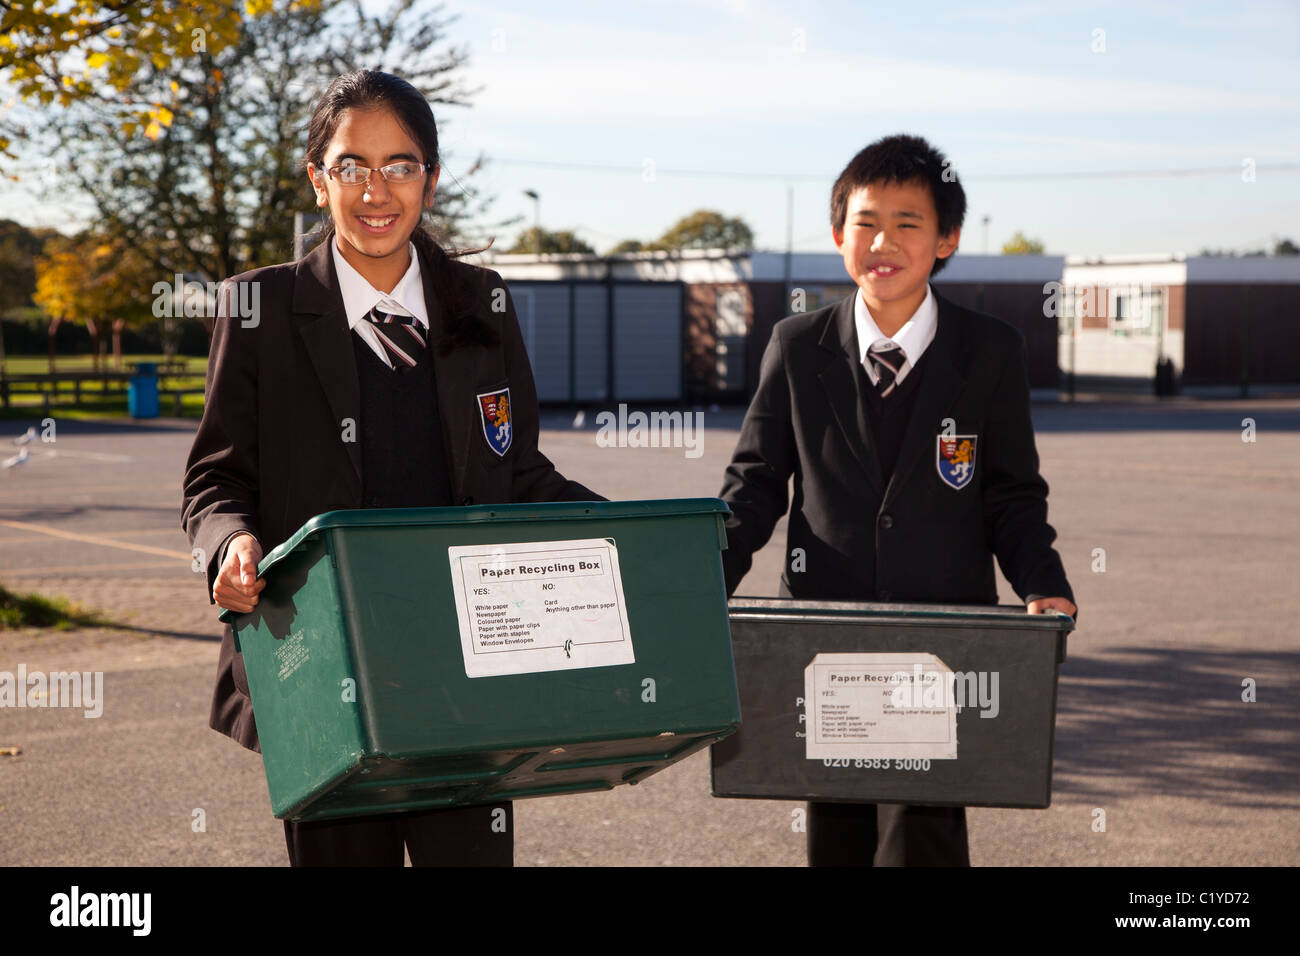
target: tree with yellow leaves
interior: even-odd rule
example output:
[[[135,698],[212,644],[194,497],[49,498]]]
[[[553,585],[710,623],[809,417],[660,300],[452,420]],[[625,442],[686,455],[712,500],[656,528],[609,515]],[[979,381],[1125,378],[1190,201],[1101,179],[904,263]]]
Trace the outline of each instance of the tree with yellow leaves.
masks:
[[[120,236],[153,256],[157,280],[170,281],[177,272],[210,282],[293,255],[295,213],[313,211],[313,197],[303,169],[306,127],[314,103],[331,79],[351,69],[399,69],[433,103],[467,104],[468,95],[456,74],[467,56],[463,50],[446,46],[442,8],[397,0],[379,13],[357,0],[267,0],[259,4],[217,5],[230,16],[241,11],[233,41],[213,42],[214,29],[193,38],[204,41],[192,55],[180,42],[184,29],[194,29],[202,14],[172,20],[165,32],[157,19],[140,25],[133,39],[163,46],[157,55],[131,52],[135,72],[122,92],[95,90],[117,103],[148,104],[155,125],[140,126],[90,99],[46,107],[31,134],[31,154],[40,156],[60,194],[85,196],[93,203],[97,230]],[[451,241],[458,241],[463,223],[486,208],[487,197],[449,187],[441,193],[436,213]],[[479,166],[452,168],[445,180],[455,184]],[[180,4],[140,3],[168,15]]]
[[[127,327],[138,328],[155,320],[152,308],[154,297],[151,290],[156,276],[152,261],[139,248],[119,237],[102,237],[94,246],[90,260],[90,272],[97,313],[92,320],[99,327],[92,330],[92,338],[96,338],[96,331],[105,328],[111,330],[112,338],[111,344],[114,368],[121,370],[123,361],[122,334]]]
[[[1026,237],[1023,232],[1017,231],[1010,240],[1003,244],[1001,251],[1003,255],[1040,255],[1044,253],[1045,247],[1042,241]]]
[[[47,242],[45,254],[36,259],[36,289],[32,300],[49,316],[48,337],[49,372],[56,372],[55,336],[62,321],[81,321],[93,311],[89,287],[84,281],[85,271],[74,241],[65,237],[60,237]]]
[[[161,74],[178,74],[186,63],[209,51],[235,45],[243,18],[267,15],[275,8],[274,0],[247,0],[244,4],[227,0],[133,0],[129,2],[100,2],[96,0],[0,0],[0,71],[24,101],[44,107],[87,102],[109,112],[127,134],[157,138],[171,122],[178,103],[160,96],[142,100],[133,87],[142,70],[149,67]],[[10,150],[15,130],[11,122],[8,131],[0,127],[0,154],[11,161],[18,157]],[[318,0],[297,0],[289,6],[313,6]],[[180,88],[175,75],[169,87],[173,97]]]
[[[152,320],[151,295],[153,268],[148,258],[121,238],[86,233],[75,237],[57,237],[46,243],[45,254],[36,259],[36,291],[32,300],[49,315],[48,340],[50,372],[55,371],[55,335],[63,321],[83,322],[91,334],[93,367],[99,371],[102,335],[105,328],[111,328],[115,368],[122,366],[121,334],[128,325],[140,325]]]

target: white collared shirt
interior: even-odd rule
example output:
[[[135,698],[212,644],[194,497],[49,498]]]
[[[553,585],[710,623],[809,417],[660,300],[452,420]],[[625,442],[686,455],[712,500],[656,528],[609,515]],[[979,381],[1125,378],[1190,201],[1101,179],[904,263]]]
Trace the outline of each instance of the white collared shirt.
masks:
[[[330,241],[349,330],[355,329],[381,359],[392,368],[393,363],[366,316],[376,305],[382,311],[392,314],[413,316],[425,330],[427,336],[429,325],[418,256],[414,244],[409,243],[410,265],[391,293],[378,292],[344,257],[337,246],[337,236]]]
[[[907,358],[894,380],[900,385],[936,336],[938,311],[937,304],[928,282],[925,298],[914,314],[893,336],[885,337],[870,314],[860,290],[855,293],[855,323],[861,360],[872,384],[877,385],[877,375],[873,364],[867,360],[867,352],[876,342],[890,342],[902,349]]]

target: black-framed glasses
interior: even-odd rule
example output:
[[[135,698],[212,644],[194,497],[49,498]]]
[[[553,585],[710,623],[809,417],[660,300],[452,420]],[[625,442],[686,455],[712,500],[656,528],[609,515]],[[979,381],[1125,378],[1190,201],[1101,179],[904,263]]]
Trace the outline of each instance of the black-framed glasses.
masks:
[[[432,171],[434,164],[402,161],[379,168],[378,171],[387,183],[400,185],[418,180],[427,171]],[[350,161],[329,168],[325,171],[329,177],[344,186],[355,186],[368,184],[374,169]]]

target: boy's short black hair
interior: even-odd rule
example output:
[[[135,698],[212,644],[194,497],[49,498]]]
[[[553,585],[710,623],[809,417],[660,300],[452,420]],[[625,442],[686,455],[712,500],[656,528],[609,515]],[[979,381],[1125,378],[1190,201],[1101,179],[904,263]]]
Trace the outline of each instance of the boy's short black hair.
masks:
[[[840,174],[832,189],[830,209],[832,228],[841,233],[845,226],[849,197],[857,190],[875,183],[891,183],[918,182],[928,187],[935,205],[939,235],[947,235],[962,226],[966,210],[966,197],[956,172],[944,155],[921,137],[903,134],[896,134],[875,141],[857,153]],[[931,275],[938,273],[948,262],[948,258],[936,258]]]

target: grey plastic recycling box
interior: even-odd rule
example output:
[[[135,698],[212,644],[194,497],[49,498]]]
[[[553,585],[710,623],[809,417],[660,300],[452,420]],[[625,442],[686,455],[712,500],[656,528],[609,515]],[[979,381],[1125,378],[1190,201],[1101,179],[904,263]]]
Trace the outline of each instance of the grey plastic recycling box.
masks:
[[[1028,615],[1022,607],[894,604],[735,598],[730,601],[731,629],[744,724],[738,733],[711,747],[712,791],[715,796],[842,802],[1040,808],[1050,805],[1057,678],[1073,619],[1063,614]]]
[[[273,811],[279,817],[303,821],[613,788],[639,780],[735,731],[739,714],[721,559],[728,508],[717,498],[622,502],[565,502],[438,508],[333,511],[314,518],[262,560],[258,570],[268,583],[252,613],[221,615],[232,622],[248,676]]]

